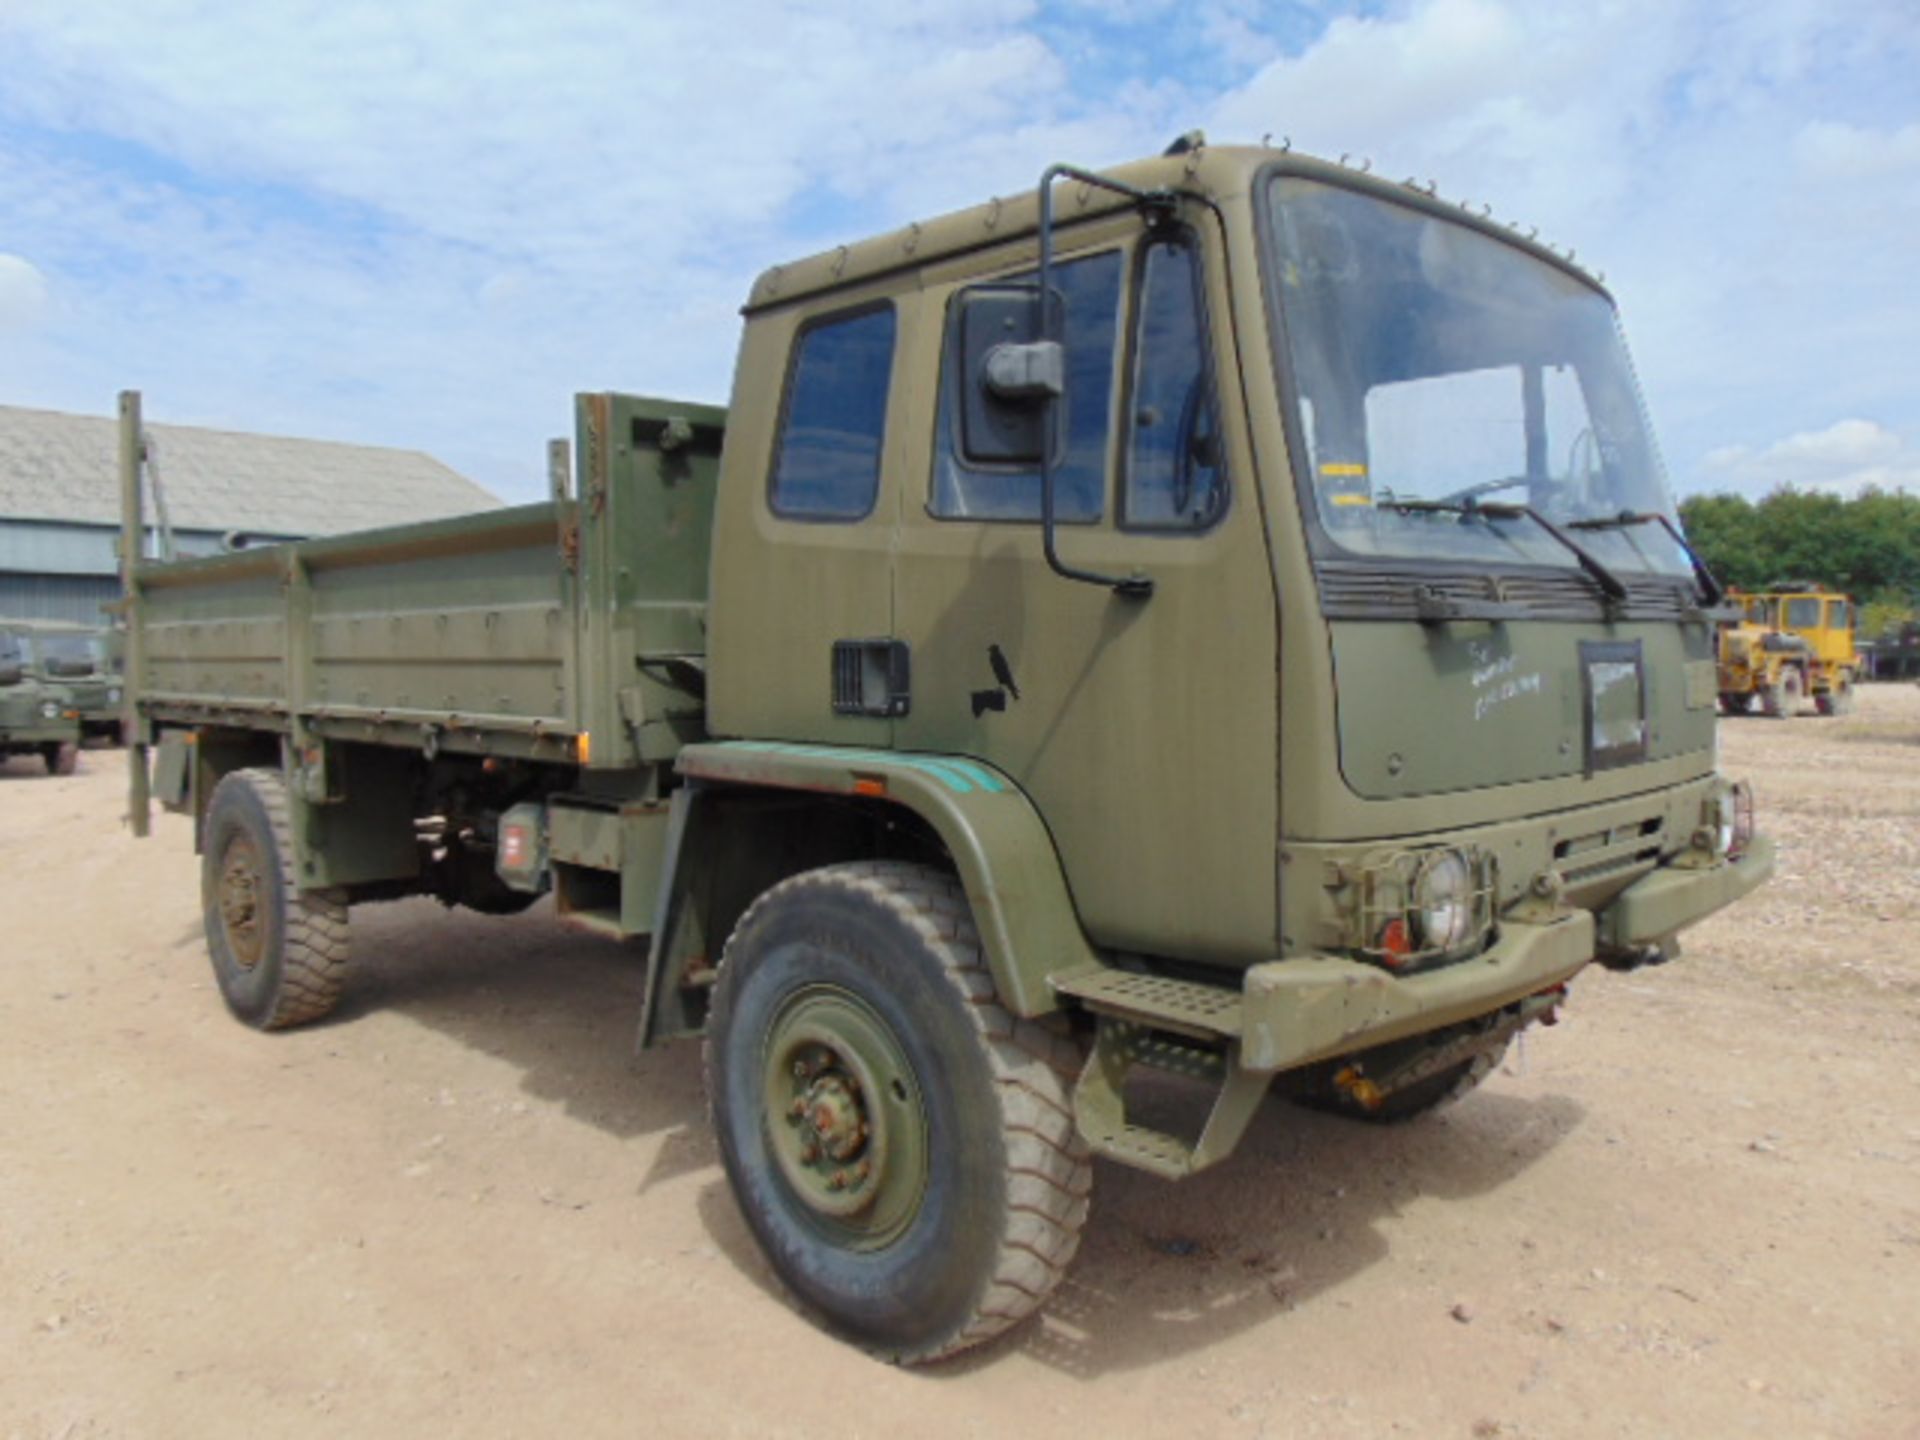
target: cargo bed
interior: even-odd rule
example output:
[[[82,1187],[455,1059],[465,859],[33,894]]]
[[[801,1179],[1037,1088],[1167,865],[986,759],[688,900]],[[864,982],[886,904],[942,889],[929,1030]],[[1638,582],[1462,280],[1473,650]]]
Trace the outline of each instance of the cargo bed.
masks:
[[[132,572],[128,682],[141,726],[211,726],[617,768],[669,759],[684,742],[701,737],[708,537],[724,412],[708,407],[614,395],[580,398],[578,496],[447,520],[274,546],[172,564],[142,563]]]

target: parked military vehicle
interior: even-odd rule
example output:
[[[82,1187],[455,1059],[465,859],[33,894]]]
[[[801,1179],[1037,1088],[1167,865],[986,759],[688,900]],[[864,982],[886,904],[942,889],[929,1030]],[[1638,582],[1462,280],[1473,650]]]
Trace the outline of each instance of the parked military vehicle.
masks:
[[[1812,583],[1787,583],[1767,592],[1733,595],[1738,615],[1720,628],[1717,679],[1722,706],[1728,714],[1746,714],[1757,697],[1764,714],[1779,719],[1796,714],[1810,695],[1820,715],[1844,714],[1852,710],[1860,663],[1854,641],[1855,611],[1849,596],[1829,592]]]
[[[80,736],[79,715],[69,689],[36,677],[29,669],[28,658],[12,629],[0,625],[0,760],[25,754],[40,755],[49,774],[70,775],[76,768]]]
[[[1379,1121],[1423,1113],[1478,1083],[1524,1026],[1553,1018],[1575,974],[1674,955],[1677,933],[1760,884],[1774,864],[1745,790],[1715,773],[1714,583],[1680,538],[1607,293],[1567,259],[1420,191],[1286,153],[1188,145],[1105,175],[1055,166],[1036,191],[768,271],[751,290],[730,408],[599,393],[577,402],[577,486],[553,503],[131,571],[127,639],[135,826],[158,798],[194,818],[213,971],[234,1014],[268,1030],[323,1016],[342,990],[353,905],[414,892],[500,914],[549,892],[561,920],[631,946],[646,975],[639,1044],[701,1033],[720,1153],[744,1215],[780,1276],[829,1325],[892,1358],[928,1361],[988,1339],[1037,1309],[1062,1277],[1087,1215],[1094,1154],[1174,1180],[1225,1158],[1269,1092]],[[1183,1075],[1212,1102],[1196,1134],[1150,1128],[1128,1097],[1141,1067]],[[137,397],[128,397],[123,480],[130,536],[140,533]]]
[[[119,739],[123,698],[120,678],[111,668],[106,628],[43,620],[0,620],[0,630],[10,634],[25,662],[28,673],[36,679],[66,689],[78,714],[83,738]]]

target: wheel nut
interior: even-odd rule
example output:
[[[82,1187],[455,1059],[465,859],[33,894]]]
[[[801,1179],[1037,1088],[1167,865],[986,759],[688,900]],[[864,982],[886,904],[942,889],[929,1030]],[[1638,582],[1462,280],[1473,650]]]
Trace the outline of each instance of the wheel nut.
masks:
[[[817,1161],[820,1152],[818,1145],[810,1141],[802,1146],[800,1155],[803,1162],[811,1164]]]
[[[806,1104],[804,1098],[795,1098],[788,1109],[788,1118],[796,1122],[805,1114]]]
[[[844,1169],[836,1172],[829,1178],[828,1184],[830,1189],[837,1191],[846,1188],[849,1180],[848,1174]]]

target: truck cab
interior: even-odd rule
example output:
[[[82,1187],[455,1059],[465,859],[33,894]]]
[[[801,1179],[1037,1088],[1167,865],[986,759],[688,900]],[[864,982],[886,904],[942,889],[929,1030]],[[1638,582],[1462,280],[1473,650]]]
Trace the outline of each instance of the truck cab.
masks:
[[[71,774],[76,766],[80,735],[79,714],[74,697],[66,686],[41,678],[32,667],[31,653],[20,637],[21,626],[0,621],[0,761],[15,755],[39,755],[50,774]]]
[[[1271,150],[1201,148],[1113,173],[1133,194],[1067,179],[1054,235],[1049,305],[1065,368],[1060,394],[1047,402],[1055,523],[1043,526],[1040,465],[1004,454],[992,425],[1018,409],[984,379],[982,327],[1006,321],[1036,284],[1034,201],[997,203],[769,273],[750,300],[715,527],[709,722],[715,734],[968,757],[1011,779],[1044,818],[1087,940],[1100,952],[1228,975],[1274,961],[1340,956],[1409,974],[1499,946],[1507,915],[1543,896],[1592,918],[1601,954],[1670,946],[1683,909],[1645,930],[1629,891],[1689,855],[1736,802],[1714,771],[1713,589],[1674,528],[1673,509],[1608,293],[1563,257],[1413,188]],[[1419,897],[1441,874],[1449,898],[1423,913]],[[1063,577],[1048,551],[1108,583]],[[848,672],[876,687],[841,693]]]
[[[1,621],[26,661],[27,672],[38,681],[66,689],[78,713],[83,737],[118,738],[123,695],[119,676],[113,672],[109,656],[108,632],[104,628],[50,620]]]

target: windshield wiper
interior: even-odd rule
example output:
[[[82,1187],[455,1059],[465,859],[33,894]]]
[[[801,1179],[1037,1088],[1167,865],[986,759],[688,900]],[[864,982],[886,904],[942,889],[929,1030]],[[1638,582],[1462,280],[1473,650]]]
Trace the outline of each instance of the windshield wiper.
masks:
[[[1530,505],[1502,502],[1482,503],[1469,496],[1465,500],[1380,499],[1375,507],[1404,512],[1460,514],[1463,518],[1483,517],[1489,519],[1529,518],[1572,554],[1581,567],[1593,578],[1609,601],[1620,602],[1627,598],[1628,590],[1624,582],[1576,540]]]
[[[1569,528],[1587,530],[1622,528],[1653,522],[1659,523],[1688,557],[1701,591],[1705,606],[1715,606],[1725,599],[1726,591],[1704,561],[1686,539],[1675,523],[1663,512],[1642,512],[1622,511],[1616,515],[1571,521]]]

